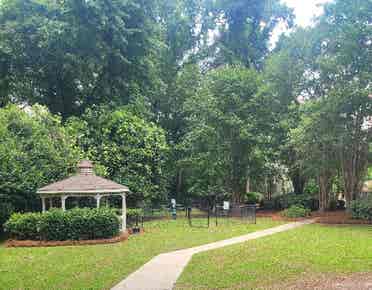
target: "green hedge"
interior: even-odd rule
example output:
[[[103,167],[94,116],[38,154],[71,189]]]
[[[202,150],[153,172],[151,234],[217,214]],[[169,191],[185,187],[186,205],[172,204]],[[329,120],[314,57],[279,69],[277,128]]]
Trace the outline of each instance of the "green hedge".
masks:
[[[287,209],[283,211],[282,210],[282,215],[289,218],[295,218],[306,217],[310,215],[311,211],[311,210],[300,205],[293,205]]]
[[[365,198],[352,201],[350,205],[350,207],[351,213],[353,218],[358,219],[368,220],[372,221],[372,196],[370,196]]]
[[[52,241],[97,239],[108,238],[118,235],[119,231],[120,222],[118,217],[113,210],[107,208],[93,209],[84,208],[82,209],[76,208],[71,210],[65,211],[58,209],[53,209],[45,213],[27,213],[23,214],[17,213],[12,215],[9,220],[5,223],[5,230],[9,233],[12,238],[23,240],[27,239],[34,240],[52,240]]]
[[[270,200],[265,200],[262,202],[265,209],[280,210],[286,209],[289,208],[294,205],[299,206],[313,210],[317,210],[319,205],[318,200],[311,195],[307,194],[303,194],[287,193],[289,194],[278,195],[274,197]]]
[[[263,194],[256,192],[247,192],[244,197],[244,201],[249,204],[256,204],[262,201],[264,197]]]

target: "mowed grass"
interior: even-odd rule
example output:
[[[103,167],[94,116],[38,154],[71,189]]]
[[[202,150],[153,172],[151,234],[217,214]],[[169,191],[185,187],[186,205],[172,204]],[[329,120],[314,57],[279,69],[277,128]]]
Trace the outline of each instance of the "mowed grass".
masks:
[[[202,227],[206,225],[206,219],[194,220],[194,224],[201,227],[189,227],[186,219],[152,222],[145,225],[145,234],[132,236],[127,241],[115,244],[88,246],[55,247],[43,248],[5,248],[0,246],[0,289],[108,289],[137,269],[156,255],[165,252],[199,245],[279,225],[280,223],[267,219],[259,218],[256,224],[249,224],[232,220],[220,221],[217,228],[212,221],[210,228]]]
[[[322,273],[345,274],[360,272],[372,272],[372,226],[337,226],[308,225],[301,228],[250,241],[245,243],[198,254],[194,256],[177,282],[177,288],[184,289],[240,289],[269,288],[274,285],[281,285],[281,283],[303,278],[314,277]],[[275,289],[285,289],[284,286]]]

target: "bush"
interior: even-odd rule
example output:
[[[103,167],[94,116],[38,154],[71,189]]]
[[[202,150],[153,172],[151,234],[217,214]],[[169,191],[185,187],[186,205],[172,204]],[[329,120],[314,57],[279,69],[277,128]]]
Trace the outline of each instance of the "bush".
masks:
[[[318,200],[311,195],[305,194],[301,194],[301,195],[293,193],[289,193],[289,194],[278,195],[273,197],[271,200],[264,200],[262,203],[264,208],[266,209],[277,210],[281,210],[289,208],[294,205],[301,206],[308,209],[313,210],[317,210],[319,206],[319,204]]]
[[[256,204],[262,201],[263,199],[263,195],[261,193],[255,192],[247,192],[244,197],[244,201],[249,204]]]
[[[16,238],[20,240],[25,240],[27,239],[32,240],[36,240],[40,239],[38,231],[38,224],[41,218],[41,213],[28,213],[24,214],[18,213],[13,213],[10,218],[4,225],[5,232],[9,232],[11,237]]]
[[[140,216],[141,218],[144,214],[144,213],[143,209],[137,208],[133,208],[135,209],[127,209],[127,224],[131,226],[135,225],[137,222],[140,223]]]
[[[292,206],[282,212],[282,215],[288,218],[296,218],[309,216],[311,212],[311,210],[300,205],[299,206],[295,205],[292,205]]]
[[[353,218],[358,219],[368,220],[372,221],[372,196],[370,196],[365,198],[352,201],[350,205],[350,207],[351,213]]]
[[[7,202],[10,202],[16,211],[30,211],[39,209],[40,203],[36,194],[36,190],[42,186],[52,181],[66,177],[73,170],[80,155],[80,150],[76,145],[76,137],[69,134],[64,127],[60,117],[52,114],[44,107],[37,105],[28,108],[28,112],[16,105],[10,105],[0,110],[0,192],[7,196]]]
[[[75,208],[71,210],[65,211],[58,209],[53,209],[43,214],[39,213],[13,214],[5,225],[6,232],[9,232],[10,236],[17,239],[44,240],[82,240],[93,239],[110,238],[118,234],[120,223],[119,219],[113,210],[107,208],[93,209],[84,208],[84,209]]]

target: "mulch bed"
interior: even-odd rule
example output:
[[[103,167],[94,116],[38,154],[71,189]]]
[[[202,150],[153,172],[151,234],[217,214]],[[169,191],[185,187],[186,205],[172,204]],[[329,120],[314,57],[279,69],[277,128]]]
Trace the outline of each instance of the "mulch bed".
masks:
[[[81,241],[76,240],[56,241],[45,241],[23,240],[14,240],[10,239],[5,242],[5,247],[45,247],[68,246],[75,246],[90,245],[105,244],[109,244],[121,242],[128,239],[130,232],[125,232],[118,236],[111,238],[107,239],[87,240],[79,240]]]
[[[309,218],[316,218],[316,223],[323,224],[332,224],[336,225],[343,224],[348,225],[346,224],[365,225],[372,225],[372,221],[352,219],[351,215],[345,211],[332,211],[328,212],[323,212],[325,213],[317,212],[313,212]],[[280,211],[267,211],[263,210],[257,212],[257,217],[269,217],[274,220],[283,221],[302,221],[307,218],[298,218],[292,219],[281,216]]]
[[[317,219],[317,223],[324,224],[355,224],[355,225],[359,224],[372,225],[372,221],[365,220],[353,219],[352,218],[350,214],[344,211],[333,211],[329,212],[323,212],[325,213],[316,212],[312,213],[312,217],[314,217]]]

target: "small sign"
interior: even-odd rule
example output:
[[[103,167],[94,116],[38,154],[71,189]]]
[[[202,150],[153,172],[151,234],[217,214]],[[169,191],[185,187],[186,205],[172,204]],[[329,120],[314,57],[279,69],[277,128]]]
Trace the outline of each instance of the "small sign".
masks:
[[[224,201],[223,204],[223,210],[229,210],[230,206],[228,201]]]
[[[176,205],[176,200],[175,199],[171,199],[172,208],[173,207],[177,206]]]

